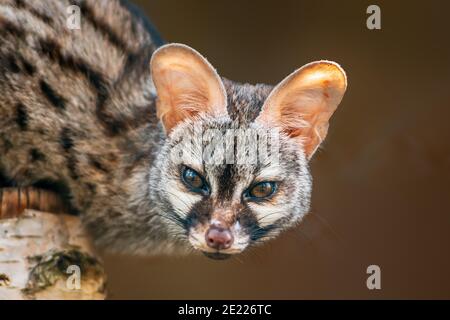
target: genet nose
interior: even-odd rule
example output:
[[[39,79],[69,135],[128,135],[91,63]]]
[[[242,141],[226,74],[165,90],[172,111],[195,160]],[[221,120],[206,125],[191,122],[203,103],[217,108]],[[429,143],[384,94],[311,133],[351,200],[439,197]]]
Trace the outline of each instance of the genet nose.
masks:
[[[208,246],[214,249],[221,250],[227,249],[230,248],[233,243],[234,239],[234,238],[230,230],[219,226],[212,225],[208,230],[206,233],[206,242]]]

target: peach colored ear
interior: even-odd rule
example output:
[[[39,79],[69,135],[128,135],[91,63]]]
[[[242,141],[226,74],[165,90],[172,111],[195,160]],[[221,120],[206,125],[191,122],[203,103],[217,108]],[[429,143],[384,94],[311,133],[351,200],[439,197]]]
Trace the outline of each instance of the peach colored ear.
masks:
[[[308,159],[310,159],[327,135],[329,119],[337,108],[342,99],[347,87],[347,80],[345,72],[337,63],[329,61],[317,61],[306,65],[291,74],[273,89],[263,106],[261,113],[255,121],[270,127],[277,127],[292,138],[296,139],[303,148]]]
[[[168,133],[179,123],[187,118],[192,117],[200,113],[205,112],[215,116],[227,115],[227,98],[224,86],[218,74],[205,58],[200,55],[197,51],[185,45],[179,44],[169,44],[159,48],[153,55],[151,61],[151,69],[153,81],[155,85],[158,97],[157,104],[157,112],[158,116],[162,122],[167,133]]]

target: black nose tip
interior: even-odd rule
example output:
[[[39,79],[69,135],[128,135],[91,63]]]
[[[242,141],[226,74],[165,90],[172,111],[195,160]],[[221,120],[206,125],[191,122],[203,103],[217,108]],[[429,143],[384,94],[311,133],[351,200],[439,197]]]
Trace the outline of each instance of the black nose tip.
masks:
[[[218,250],[222,250],[230,248],[233,243],[234,239],[234,238],[230,230],[222,227],[212,225],[206,233],[206,242],[208,246],[214,249]]]

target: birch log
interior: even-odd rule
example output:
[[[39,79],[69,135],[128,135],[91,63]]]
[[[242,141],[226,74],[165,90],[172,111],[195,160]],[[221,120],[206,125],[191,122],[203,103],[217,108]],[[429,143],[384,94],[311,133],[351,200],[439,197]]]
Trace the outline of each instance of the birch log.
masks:
[[[61,213],[65,209],[58,197],[49,192],[27,188],[23,189],[13,188],[9,189],[0,189],[0,299],[102,299],[106,297],[105,289],[106,277],[101,261],[96,255],[88,237],[81,227],[79,218]]]

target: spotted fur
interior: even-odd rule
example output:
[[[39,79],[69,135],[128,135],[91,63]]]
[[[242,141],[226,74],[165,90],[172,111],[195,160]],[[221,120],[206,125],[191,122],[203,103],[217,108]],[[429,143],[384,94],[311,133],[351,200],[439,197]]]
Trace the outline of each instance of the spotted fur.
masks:
[[[157,116],[156,107],[157,93],[150,74],[150,60],[155,50],[163,43],[153,27],[127,1],[109,0],[0,0],[0,162],[0,186],[15,185],[55,188],[68,199],[72,212],[79,213],[98,246],[113,251],[140,254],[151,254],[189,251],[193,247],[207,252],[211,251],[205,244],[204,233],[211,221],[221,219],[228,223],[236,238],[234,245],[226,253],[239,253],[249,246],[271,238],[298,222],[308,212],[312,183],[304,150],[282,131],[279,142],[280,159],[276,164],[269,161],[254,164],[204,164],[201,153],[208,143],[195,137],[196,129],[219,131],[243,129],[267,130],[265,126],[255,121],[273,87],[268,85],[249,85],[222,79],[227,99],[227,114],[222,117],[199,114],[178,125],[167,135]],[[269,178],[281,182],[276,196],[261,203],[248,203],[242,200],[242,193],[255,181]],[[211,185],[211,195],[207,197],[190,192],[180,179],[181,165],[188,165],[204,175]],[[78,4],[82,13],[82,30],[66,29],[66,7]],[[193,142],[181,158],[173,155],[183,137]],[[240,144],[233,149],[234,153],[248,153],[247,146]]]

